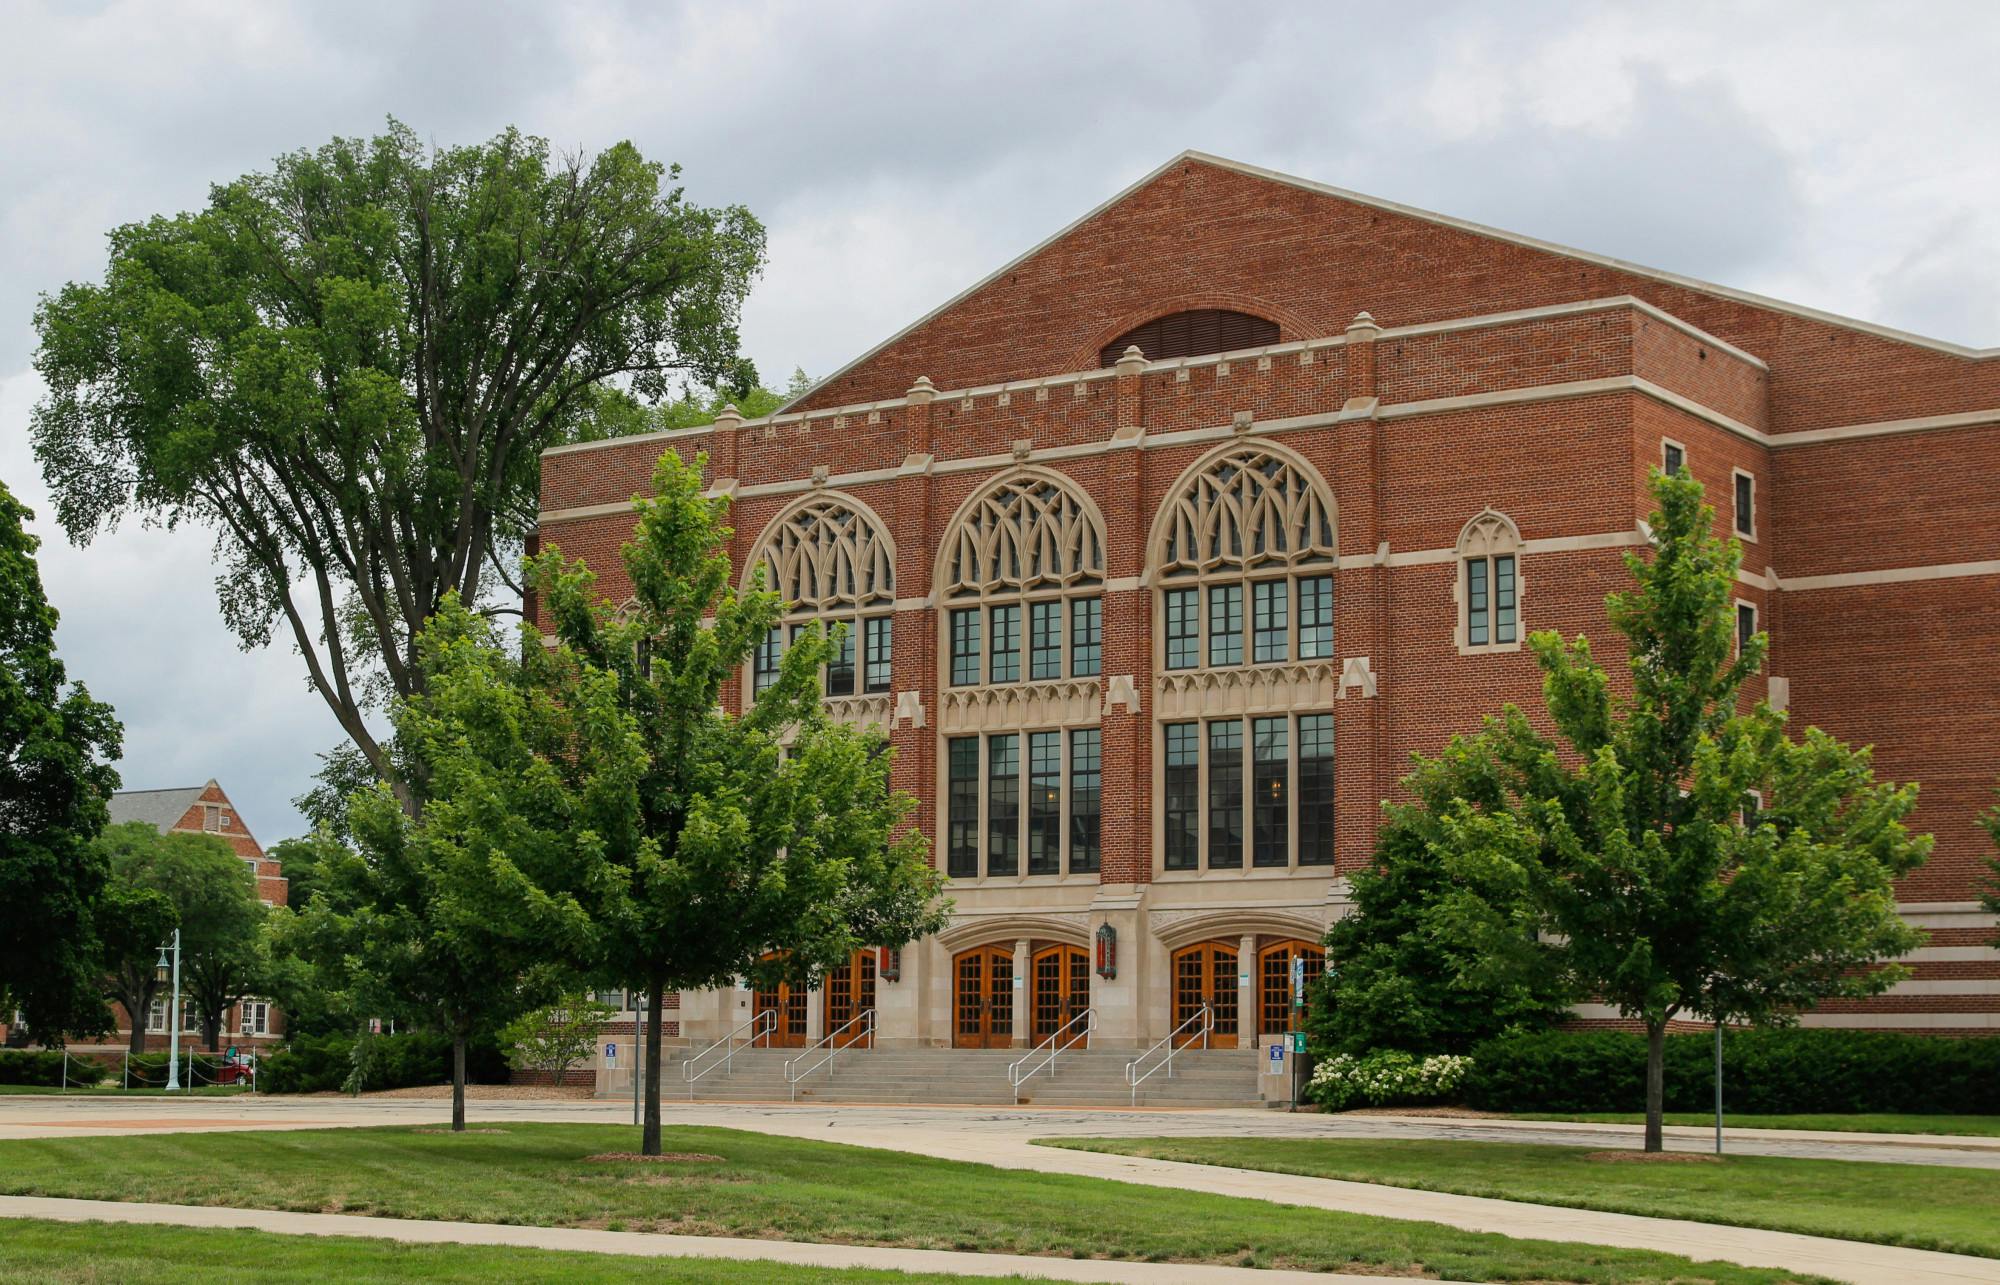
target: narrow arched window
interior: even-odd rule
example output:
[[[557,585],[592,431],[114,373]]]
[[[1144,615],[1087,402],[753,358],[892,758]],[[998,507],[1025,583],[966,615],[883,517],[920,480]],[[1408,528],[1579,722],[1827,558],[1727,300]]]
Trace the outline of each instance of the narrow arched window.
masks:
[[[937,585],[947,729],[943,759],[947,874],[959,879],[1095,873],[1099,858],[1100,741],[1095,681],[1102,671],[1105,540],[1097,514],[1067,478],[1030,468],[1002,479],[971,499],[949,527],[941,547]]]
[[[767,584],[787,602],[786,620],[771,629],[752,656],[751,694],[760,693],[776,681],[783,651],[807,626],[818,622],[831,634],[837,624],[846,628],[822,672],[825,693],[831,698],[890,692],[894,599],[894,551],[874,516],[857,503],[840,496],[817,496],[785,510],[764,533],[749,565],[764,567]]]
[[[1277,447],[1245,442],[1219,450],[1185,474],[1156,520],[1152,556],[1158,665],[1164,690],[1200,692],[1161,721],[1157,746],[1162,761],[1161,868],[1166,871],[1219,871],[1333,864],[1334,721],[1330,712],[1299,712],[1334,659],[1335,516],[1332,495],[1304,461]]]
[[[1521,538],[1513,522],[1504,515],[1488,508],[1466,524],[1458,544],[1458,575],[1456,594],[1459,605],[1457,643],[1463,654],[1518,649],[1521,634],[1520,613],[1522,582],[1519,566]]]
[[[1158,317],[1131,329],[1100,349],[1100,366],[1106,368],[1113,367],[1128,347],[1137,346],[1148,360],[1164,360],[1264,347],[1279,342],[1279,326],[1268,319],[1241,312],[1221,309],[1191,309]]]

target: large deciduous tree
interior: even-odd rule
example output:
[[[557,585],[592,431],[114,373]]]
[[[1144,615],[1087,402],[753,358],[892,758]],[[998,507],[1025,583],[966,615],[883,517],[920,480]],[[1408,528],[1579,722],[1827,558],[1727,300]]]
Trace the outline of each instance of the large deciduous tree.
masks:
[[[904,825],[912,800],[888,787],[890,753],[881,738],[826,719],[817,676],[828,642],[813,629],[788,650],[777,679],[740,718],[721,709],[721,689],[781,617],[783,604],[756,579],[744,593],[733,589],[726,498],[704,495],[700,461],[690,467],[669,450],[654,472],[653,498],[638,500],[635,535],[622,551],[634,598],[622,611],[598,599],[592,573],[549,549],[529,569],[559,639],[593,669],[609,674],[649,758],[636,784],[637,826],[630,834],[605,834],[593,849],[608,867],[590,878],[600,894],[601,972],[655,998],[672,990],[718,987],[775,965],[806,982],[867,946],[899,946],[942,925],[941,879],[928,863],[922,834]],[[660,1152],[660,1025],[648,1026],[643,1152]]]
[[[122,731],[109,706],[92,699],[82,685],[70,686],[55,650],[56,613],[47,603],[36,562],[37,539],[25,530],[33,514],[0,484],[0,1008],[21,1010],[30,1032],[45,1043],[60,1044],[69,1033],[96,1034],[107,1028],[108,1015],[100,998],[97,931],[92,912],[109,872],[89,845],[108,820],[107,799],[120,783],[111,764],[120,754]]]
[[[677,375],[748,388],[754,375],[737,353],[737,310],[763,258],[764,230],[746,210],[692,205],[667,170],[624,142],[593,155],[564,155],[512,129],[479,146],[432,148],[396,121],[376,139],[343,139],[278,158],[271,170],[215,186],[204,209],[115,228],[102,284],[73,283],[40,301],[36,365],[49,387],[33,416],[34,445],[71,538],[86,541],[128,514],[216,531],[222,613],[246,647],[264,644],[283,620],[319,693],[380,778],[393,766],[363,716],[375,699],[415,694],[423,682],[416,635],[449,592],[477,609],[507,574],[536,518],[540,450],[604,431],[594,410],[606,397],[662,397]]]
[[[1764,704],[1742,711],[1741,686],[1763,663],[1765,635],[1736,639],[1733,601],[1741,547],[1718,538],[1700,485],[1684,476],[1655,476],[1651,548],[1625,559],[1636,586],[1607,597],[1609,619],[1628,644],[1631,694],[1616,693],[1585,638],[1533,635],[1553,738],[1511,706],[1477,735],[1454,739],[1437,764],[1420,761],[1416,777],[1445,772],[1464,785],[1456,797],[1433,801],[1435,845],[1463,886],[1453,897],[1458,925],[1480,952],[1473,967],[1511,973],[1556,962],[1574,987],[1642,1023],[1648,1036],[1645,1148],[1660,1151],[1664,1036],[1676,1017],[1786,1024],[1824,997],[1877,994],[1908,971],[1892,961],[1922,940],[1896,913],[1895,880],[1925,860],[1931,841],[1905,829],[1916,788],[1876,782],[1868,750],[1854,750],[1815,728],[1792,740],[1783,715]],[[1480,897],[1480,888],[1506,888],[1504,900]]]
[[[356,794],[349,807],[358,853],[327,842],[314,877],[318,892],[286,936],[361,1012],[431,1025],[453,1040],[453,1129],[463,1129],[466,1045],[476,1030],[498,1026],[575,986],[574,965],[593,956],[599,930],[581,896],[602,896],[589,882],[605,866],[597,851],[604,835],[629,836],[636,830],[634,790],[645,757],[608,675],[583,670],[566,650],[502,643],[492,627],[449,594],[418,640],[424,691],[398,702],[395,723],[399,756],[406,757],[424,805],[414,818],[380,785]]]

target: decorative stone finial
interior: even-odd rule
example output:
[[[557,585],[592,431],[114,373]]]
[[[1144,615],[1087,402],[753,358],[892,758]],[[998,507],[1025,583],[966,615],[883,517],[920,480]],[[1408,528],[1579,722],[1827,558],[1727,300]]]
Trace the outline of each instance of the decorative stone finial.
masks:
[[[715,417],[715,425],[720,428],[736,428],[744,422],[744,418],[737,406],[733,404],[727,404]]]
[[[906,400],[913,405],[924,405],[930,403],[936,395],[936,390],[929,376],[920,376],[906,393]]]
[[[1364,310],[1356,316],[1347,328],[1348,335],[1352,338],[1373,339],[1382,329],[1369,312]]]
[[[1136,345],[1129,345],[1120,356],[1115,364],[1116,371],[1120,376],[1140,374],[1146,365],[1146,359],[1141,349]]]

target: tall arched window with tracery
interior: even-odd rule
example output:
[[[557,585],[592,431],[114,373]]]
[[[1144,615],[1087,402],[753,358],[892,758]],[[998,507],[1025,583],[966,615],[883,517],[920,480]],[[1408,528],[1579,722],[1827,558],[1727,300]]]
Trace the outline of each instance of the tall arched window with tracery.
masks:
[[[753,696],[775,683],[785,646],[812,623],[821,623],[831,635],[836,624],[846,628],[822,674],[827,696],[886,695],[891,689],[895,552],[874,515],[857,502],[839,495],[820,495],[789,507],[767,528],[748,564],[763,567],[767,585],[787,602],[786,620],[770,630],[753,654],[749,685]]]
[[[1511,518],[1488,507],[1464,526],[1458,544],[1458,575],[1454,593],[1459,606],[1456,643],[1463,654],[1518,650],[1520,635],[1519,615],[1522,584],[1518,565],[1522,538]]]
[[[1215,452],[1191,469],[1165,503],[1155,526],[1151,566],[1156,598],[1156,664],[1160,674],[1160,864],[1164,871],[1235,870],[1333,864],[1333,745],[1334,635],[1335,507],[1326,485],[1303,459],[1274,446],[1242,442]]]
[[[1046,469],[1023,469],[983,489],[961,508],[941,543],[936,584],[940,609],[946,871],[955,879],[1095,874],[1100,856],[1100,753],[1098,689],[1103,644],[1104,534],[1100,517],[1073,482]]]

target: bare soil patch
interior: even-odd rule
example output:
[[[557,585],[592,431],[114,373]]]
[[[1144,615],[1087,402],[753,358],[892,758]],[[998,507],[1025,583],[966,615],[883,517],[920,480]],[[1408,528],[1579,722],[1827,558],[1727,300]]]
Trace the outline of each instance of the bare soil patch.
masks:
[[[708,1153],[678,1152],[651,1155],[629,1152],[610,1152],[591,1155],[585,1158],[587,1162],[608,1163],[634,1162],[641,1163],[725,1163],[725,1157]]]

